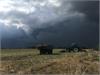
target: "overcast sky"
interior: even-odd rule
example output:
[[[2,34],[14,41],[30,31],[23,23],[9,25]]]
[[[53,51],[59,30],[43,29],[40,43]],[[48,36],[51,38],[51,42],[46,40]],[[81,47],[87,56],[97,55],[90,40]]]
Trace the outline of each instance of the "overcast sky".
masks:
[[[0,0],[0,23],[1,41],[1,47],[6,48],[23,48],[30,47],[36,45],[40,43],[46,43],[51,44],[57,46],[68,46],[72,43],[75,42],[83,46],[91,47],[95,47],[98,45],[99,41],[99,2],[97,1],[93,1],[87,0],[89,1],[83,0],[42,0]]]

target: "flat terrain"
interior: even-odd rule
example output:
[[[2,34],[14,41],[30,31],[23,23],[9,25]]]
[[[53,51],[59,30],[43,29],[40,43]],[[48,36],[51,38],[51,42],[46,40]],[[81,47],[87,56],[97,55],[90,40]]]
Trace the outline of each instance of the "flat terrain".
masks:
[[[53,54],[51,55],[39,55],[39,51],[36,49],[2,49],[1,51],[0,58],[1,56],[0,70],[0,74],[27,74],[25,75],[30,74],[62,74],[75,75],[79,75],[94,74],[92,75],[96,74],[99,75],[99,70],[100,72],[99,67],[100,64],[99,59],[100,53],[99,51],[95,51],[91,50],[91,49],[86,52],[76,52],[78,53],[70,52],[72,53],[67,52],[61,53],[62,49],[55,49],[53,50]]]

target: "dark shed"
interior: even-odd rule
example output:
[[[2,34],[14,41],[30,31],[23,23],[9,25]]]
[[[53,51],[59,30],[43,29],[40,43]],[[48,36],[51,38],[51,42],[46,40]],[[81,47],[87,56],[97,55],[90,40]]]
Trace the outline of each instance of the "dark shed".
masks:
[[[38,50],[40,50],[40,54],[52,54],[53,52],[53,47],[50,45],[46,44],[42,44],[38,46]]]

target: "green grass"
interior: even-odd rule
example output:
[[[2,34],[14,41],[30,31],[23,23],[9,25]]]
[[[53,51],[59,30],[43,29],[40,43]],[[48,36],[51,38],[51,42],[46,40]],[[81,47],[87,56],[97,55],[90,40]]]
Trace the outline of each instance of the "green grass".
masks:
[[[6,50],[1,50],[1,54],[0,55],[1,57],[8,56],[21,56],[31,54],[37,54],[38,52],[38,50],[34,49],[4,49]]]
[[[39,54],[39,50],[35,49],[2,49],[0,55],[1,57],[10,56],[17,56],[30,55]],[[53,53],[54,53],[55,55],[60,53],[58,52],[62,49],[54,49]]]

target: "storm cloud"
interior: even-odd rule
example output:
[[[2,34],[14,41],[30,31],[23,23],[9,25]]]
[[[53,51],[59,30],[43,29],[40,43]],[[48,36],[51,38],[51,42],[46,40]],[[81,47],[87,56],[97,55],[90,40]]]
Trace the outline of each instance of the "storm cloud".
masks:
[[[92,48],[97,46],[99,42],[99,2],[97,1],[75,1],[57,0],[19,0],[21,1],[15,0],[1,0],[0,3],[2,3],[0,6],[0,21],[1,37],[1,47],[6,48],[23,48],[30,47],[34,45],[36,45],[40,43],[46,43],[51,44],[55,46],[59,46],[63,47],[68,46],[72,43],[75,42],[85,46],[90,47]]]

